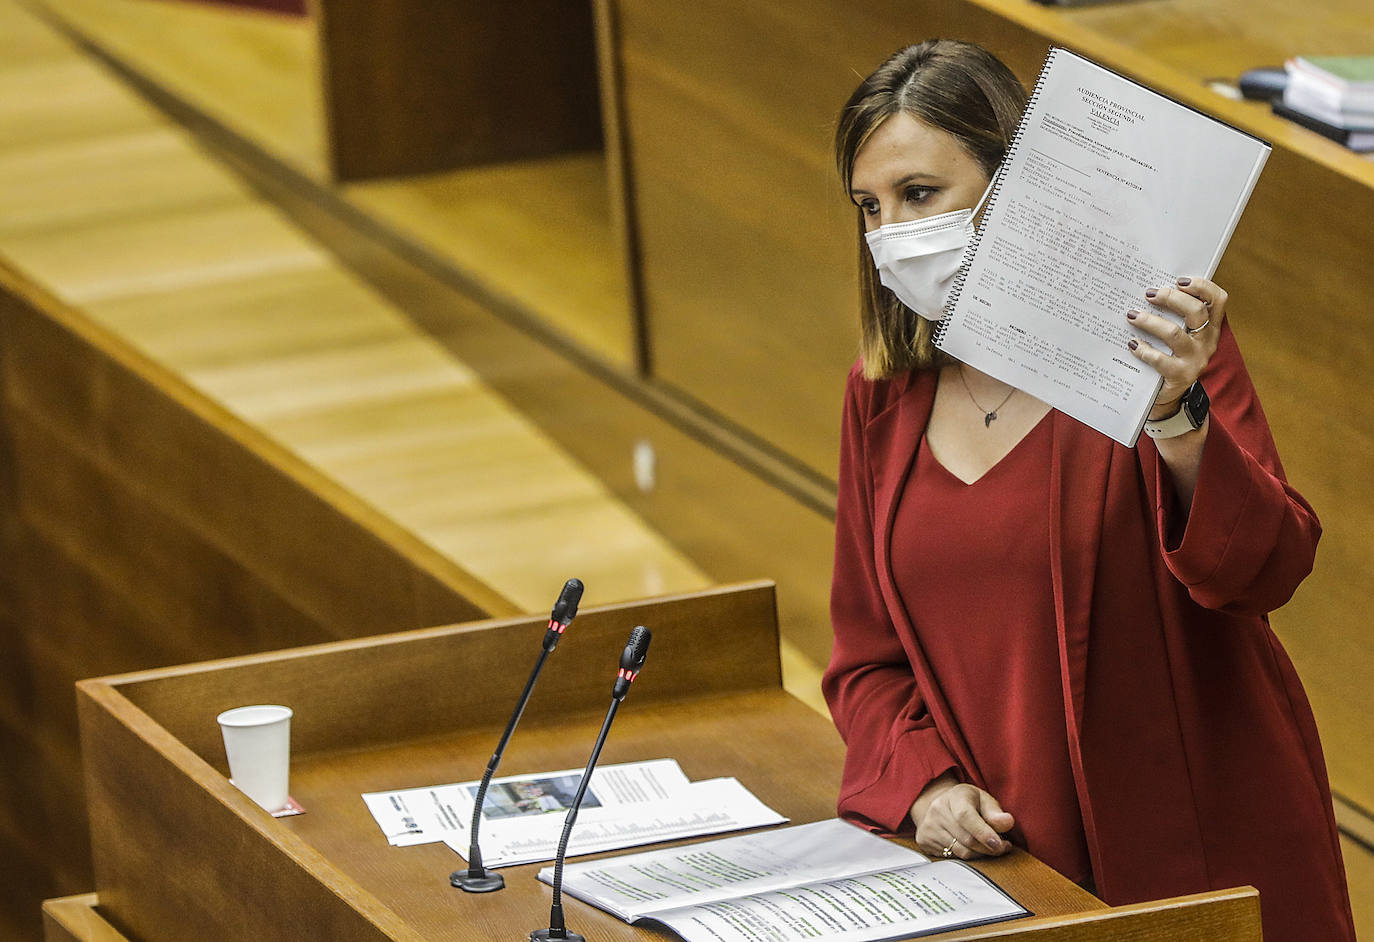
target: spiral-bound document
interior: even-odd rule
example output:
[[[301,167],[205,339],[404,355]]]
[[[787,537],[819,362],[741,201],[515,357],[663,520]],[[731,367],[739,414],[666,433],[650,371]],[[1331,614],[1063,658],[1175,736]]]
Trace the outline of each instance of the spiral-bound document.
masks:
[[[1124,314],[1131,309],[1150,309],[1144,291],[1172,284],[1180,276],[1212,277],[1270,151],[1269,144],[1062,49],[1052,48],[996,182],[935,338],[936,345],[965,363],[1021,389],[1121,443],[1133,447],[1161,384],[1159,373],[1131,356],[1127,341],[1160,342],[1129,326]]]

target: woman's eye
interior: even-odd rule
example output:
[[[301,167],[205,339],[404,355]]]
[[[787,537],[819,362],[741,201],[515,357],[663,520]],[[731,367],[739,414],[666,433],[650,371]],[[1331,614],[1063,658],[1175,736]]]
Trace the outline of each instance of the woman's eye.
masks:
[[[858,206],[865,215],[870,216],[875,216],[879,214],[880,208],[878,201],[873,199],[866,199],[859,201]]]
[[[905,196],[908,202],[919,203],[926,201],[936,192],[932,187],[915,186],[907,189]]]

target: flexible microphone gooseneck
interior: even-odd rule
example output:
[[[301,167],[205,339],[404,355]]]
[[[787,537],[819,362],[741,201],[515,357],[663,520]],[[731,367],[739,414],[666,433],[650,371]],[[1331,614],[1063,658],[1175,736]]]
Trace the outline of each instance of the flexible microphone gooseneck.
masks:
[[[562,877],[567,844],[589,781],[617,711],[642,667],[646,658],[651,636],[649,629],[638,625],[632,631],[620,659],[619,669],[612,693],[612,701],[570,808],[567,813],[555,860],[550,927],[532,931],[529,937],[532,942],[547,940],[562,940],[566,942],[585,942],[584,936],[566,929],[561,901]]]
[[[498,767],[505,748],[526,706],[538,677],[547,658],[555,649],[565,630],[575,617],[585,587],[580,580],[574,578],[567,580],[552,610],[540,653],[513,713],[489,761],[475,797],[468,862],[468,869],[455,871],[450,874],[450,884],[469,892],[484,893],[502,889],[505,885],[503,876],[484,867],[479,844],[479,829],[484,801],[490,781]]]

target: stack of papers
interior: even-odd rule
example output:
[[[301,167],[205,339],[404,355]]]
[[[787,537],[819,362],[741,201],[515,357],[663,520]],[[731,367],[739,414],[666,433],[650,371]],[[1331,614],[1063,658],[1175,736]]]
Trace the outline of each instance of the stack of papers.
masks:
[[[674,759],[603,766],[593,771],[568,847],[568,856],[602,852],[664,841],[783,823],[788,820],[763,804],[734,777],[690,782]],[[480,834],[483,863],[490,868],[553,860],[569,808],[584,770],[575,769],[492,779],[485,799]],[[367,794],[362,796],[390,845],[403,846],[442,841],[466,859],[470,846],[470,825],[479,781]]]
[[[1275,112],[1358,151],[1374,151],[1374,55],[1357,56],[1301,56],[1290,59],[1285,65],[1288,81],[1280,101],[1273,102]]]

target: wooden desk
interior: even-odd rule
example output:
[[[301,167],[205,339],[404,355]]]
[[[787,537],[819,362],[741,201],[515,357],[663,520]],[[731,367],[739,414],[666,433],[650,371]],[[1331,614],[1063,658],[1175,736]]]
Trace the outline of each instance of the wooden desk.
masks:
[[[461,863],[444,845],[389,848],[359,796],[363,792],[463,780],[478,776],[545,628],[540,619],[517,619],[441,628],[83,682],[79,694],[101,921],[145,942],[199,937],[223,940],[456,940],[522,938],[548,921],[549,890],[534,879],[540,864],[505,869],[506,891],[473,897],[450,888],[446,876]],[[831,817],[844,747],[830,724],[781,690],[772,584],[756,583],[687,596],[584,611],[548,666],[503,763],[503,773],[582,766],[602,717],[628,627],[641,622],[655,631],[648,662],[617,720],[601,760],[609,763],[673,755],[692,779],[734,774],[761,799],[799,823]],[[1039,917],[989,929],[964,930],[941,938],[989,938],[1016,924],[1024,930],[1085,932],[1101,916],[1121,925],[1235,925],[1255,933],[1206,938],[1258,939],[1258,898],[1246,890],[1123,910],[1111,910],[1023,852],[979,865]],[[227,783],[215,713],[245,702],[284,702],[294,707],[292,792],[307,814],[273,820]],[[631,928],[599,910],[569,901],[569,925],[593,940],[663,936],[658,930]],[[1042,938],[1107,938],[1091,934]]]

